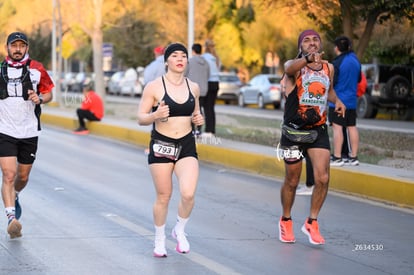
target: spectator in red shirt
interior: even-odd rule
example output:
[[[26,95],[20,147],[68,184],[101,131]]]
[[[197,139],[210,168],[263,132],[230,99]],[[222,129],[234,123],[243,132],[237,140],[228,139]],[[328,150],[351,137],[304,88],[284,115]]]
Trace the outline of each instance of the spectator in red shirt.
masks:
[[[79,126],[74,132],[75,134],[84,135],[89,134],[89,130],[86,128],[85,119],[91,121],[99,121],[103,118],[104,112],[104,107],[103,102],[101,98],[93,89],[93,83],[90,78],[86,78],[83,84],[83,100],[80,108],[77,109],[77,114],[79,122]]]

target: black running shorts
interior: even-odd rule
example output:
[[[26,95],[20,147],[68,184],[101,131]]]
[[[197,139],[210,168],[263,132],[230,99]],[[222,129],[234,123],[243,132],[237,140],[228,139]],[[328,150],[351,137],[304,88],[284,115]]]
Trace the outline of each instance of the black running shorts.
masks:
[[[13,156],[17,157],[17,161],[22,164],[33,164],[35,160],[38,144],[38,137],[35,137],[19,139],[0,133],[0,157],[6,157]]]
[[[331,107],[329,108],[328,117],[330,123],[334,123],[338,125],[340,125],[344,127],[352,126],[356,126],[356,120],[357,116],[356,111],[355,109],[346,109],[345,113],[345,117],[343,117],[334,112],[335,109]]]
[[[279,153],[281,157],[283,157],[285,162],[289,164],[290,163],[295,163],[302,160],[305,155],[307,150],[311,148],[320,148],[330,150],[330,143],[329,138],[328,129],[327,125],[323,125],[312,129],[317,130],[318,136],[313,143],[303,143],[293,142],[283,135],[281,135],[280,146],[281,152]],[[291,153],[294,153],[294,156],[290,156]]]

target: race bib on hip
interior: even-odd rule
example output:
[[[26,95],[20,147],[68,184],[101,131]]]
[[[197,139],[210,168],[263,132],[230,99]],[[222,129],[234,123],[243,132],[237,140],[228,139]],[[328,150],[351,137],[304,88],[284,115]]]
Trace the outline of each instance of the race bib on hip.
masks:
[[[154,154],[154,156],[159,157],[163,157],[168,158],[173,160],[177,160],[179,156],[182,146],[179,144],[172,143],[159,140],[154,140],[153,148]]]

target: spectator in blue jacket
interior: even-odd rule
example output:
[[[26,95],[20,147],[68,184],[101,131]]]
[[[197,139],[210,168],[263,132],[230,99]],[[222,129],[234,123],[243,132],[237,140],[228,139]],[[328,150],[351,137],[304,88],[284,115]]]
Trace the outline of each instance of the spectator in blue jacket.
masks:
[[[335,39],[334,43],[335,45],[334,50],[337,56],[332,62],[335,68],[334,89],[337,95],[346,107],[345,117],[341,117],[334,113],[334,107],[330,102],[329,107],[329,119],[332,124],[333,134],[333,145],[334,151],[331,160],[331,166],[341,166],[345,164],[341,154],[342,148],[344,141],[344,136],[343,127],[346,127],[350,148],[349,157],[346,164],[353,165],[358,165],[359,163],[357,155],[359,140],[359,134],[356,125],[356,120],[357,116],[356,112],[357,102],[357,86],[361,76],[361,66],[360,62],[352,49],[352,42],[347,36],[340,36]]]

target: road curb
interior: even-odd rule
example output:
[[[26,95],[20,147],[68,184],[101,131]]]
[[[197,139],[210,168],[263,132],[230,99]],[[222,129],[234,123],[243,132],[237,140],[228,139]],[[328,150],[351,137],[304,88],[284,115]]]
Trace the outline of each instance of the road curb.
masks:
[[[331,175],[330,186],[331,190],[342,192],[388,203],[406,208],[414,208],[414,179],[408,180],[390,176],[386,177],[378,174],[352,170],[352,168],[332,167],[330,170]],[[284,164],[275,157],[212,145],[198,143],[197,148],[200,160],[240,170],[265,176],[284,178]],[[98,123],[88,123],[88,130],[93,134],[127,142],[136,145],[144,147],[148,146],[150,136],[148,132],[112,124],[103,121]],[[72,130],[76,128],[77,124],[77,118],[56,114],[42,113],[42,123],[55,126],[61,128]],[[305,181],[304,176],[302,172],[302,181]]]

